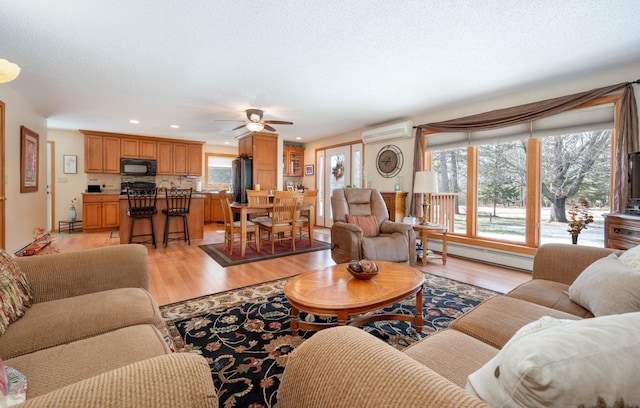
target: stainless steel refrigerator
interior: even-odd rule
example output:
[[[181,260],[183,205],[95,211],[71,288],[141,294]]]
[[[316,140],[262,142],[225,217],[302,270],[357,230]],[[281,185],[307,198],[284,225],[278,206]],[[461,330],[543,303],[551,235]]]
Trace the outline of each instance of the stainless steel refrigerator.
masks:
[[[232,172],[233,194],[233,202],[246,203],[247,200],[246,189],[252,189],[253,184],[252,175],[252,158],[240,157],[232,161]]]

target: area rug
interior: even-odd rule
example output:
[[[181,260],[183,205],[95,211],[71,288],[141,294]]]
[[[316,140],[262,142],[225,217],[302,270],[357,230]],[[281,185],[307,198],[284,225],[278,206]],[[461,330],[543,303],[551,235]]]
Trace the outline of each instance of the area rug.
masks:
[[[245,256],[240,257],[240,243],[235,243],[233,251],[233,255],[229,255],[228,249],[225,248],[223,243],[219,243],[199,246],[202,250],[223,267],[236,265],[263,260],[322,250],[331,248],[329,244],[315,239],[310,246],[307,238],[296,241],[296,250],[292,251],[289,241],[282,245],[276,243],[274,249],[275,254],[271,254],[271,248],[270,243],[264,242],[260,252],[256,252],[254,243],[249,242],[246,247]]]
[[[306,339],[316,332],[299,330],[299,336],[292,336],[290,330],[290,305],[282,292],[287,278],[274,281],[172,304],[161,307],[162,314],[167,324],[173,349],[180,352],[193,352],[203,355],[210,365],[214,384],[220,400],[220,407],[275,407],[280,377],[286,364],[287,356]],[[447,327],[451,321],[497,293],[482,288],[426,273],[423,293],[424,311],[424,324],[422,333],[417,333],[410,323],[401,321],[378,321],[360,327],[400,350],[430,334]],[[415,297],[383,309],[379,313],[396,313],[413,314],[415,310]],[[329,318],[300,314],[308,321],[329,321]]]

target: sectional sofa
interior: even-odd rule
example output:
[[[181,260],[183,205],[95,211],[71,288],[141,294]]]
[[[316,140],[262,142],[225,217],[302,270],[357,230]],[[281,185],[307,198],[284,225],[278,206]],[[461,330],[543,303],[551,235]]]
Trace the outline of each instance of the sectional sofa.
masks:
[[[141,245],[121,245],[76,252],[17,258],[14,263],[4,253],[2,266],[19,267],[23,288],[29,287],[30,295],[23,298],[33,303],[8,325],[0,338],[0,357],[5,364],[23,374],[27,381],[26,402],[19,406],[25,407],[217,407],[217,400],[208,364],[202,356],[186,353],[173,353],[165,341],[162,330],[164,325],[156,303],[149,293],[149,277],[146,248]],[[2,306],[8,311],[10,299],[3,287]],[[4,274],[2,284],[10,284]]]
[[[609,249],[570,245],[551,244],[540,247],[534,259],[532,279],[507,294],[493,297],[454,321],[449,327],[414,344],[401,352],[363,331],[349,326],[332,328],[318,332],[296,349],[288,359],[278,394],[279,408],[308,407],[441,407],[541,406],[635,406],[640,398],[637,379],[640,374],[640,313],[632,313],[640,309],[640,250],[626,257],[631,266],[621,263],[624,254]],[[619,404],[622,396],[628,405]]]

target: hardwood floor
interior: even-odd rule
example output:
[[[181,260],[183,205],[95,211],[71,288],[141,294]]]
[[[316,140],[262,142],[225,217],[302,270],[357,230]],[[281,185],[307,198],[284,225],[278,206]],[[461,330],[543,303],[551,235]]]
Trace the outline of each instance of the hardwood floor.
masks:
[[[181,241],[171,241],[166,249],[160,244],[156,250],[149,244],[150,292],[160,305],[167,304],[205,295],[295,275],[302,272],[335,264],[331,258],[329,250],[319,251],[274,259],[227,267],[222,267],[201,250],[197,245],[223,242],[224,232],[218,224],[206,224],[204,230],[204,239],[193,240],[190,246]],[[529,279],[531,274],[506,268],[448,256],[447,265],[442,265],[440,260],[431,261],[423,268],[420,262],[416,267],[425,271],[501,292],[506,292]],[[93,233],[56,234],[52,243],[41,252],[42,254],[73,251],[119,244],[119,238],[110,238],[110,232],[97,232]],[[314,238],[329,242],[330,236],[328,229],[315,228]]]

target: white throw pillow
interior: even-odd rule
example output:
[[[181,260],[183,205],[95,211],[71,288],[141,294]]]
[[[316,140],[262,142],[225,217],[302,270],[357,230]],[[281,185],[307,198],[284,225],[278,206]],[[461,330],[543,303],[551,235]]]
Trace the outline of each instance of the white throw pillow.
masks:
[[[619,258],[622,263],[631,267],[637,270],[640,270],[640,245],[639,245],[625,251],[621,254]]]
[[[524,327],[517,332],[494,358],[468,377],[466,390],[494,407],[544,407],[617,406],[616,402],[624,401],[625,406],[638,406],[640,402],[640,387],[638,381],[640,377],[640,312],[579,320],[561,320],[549,317],[545,317]],[[607,405],[599,405],[599,400]]]
[[[614,253],[604,258],[598,260],[591,264],[580,274],[569,288],[569,298],[588,310],[595,316],[599,316],[640,311],[640,271],[625,265]]]

